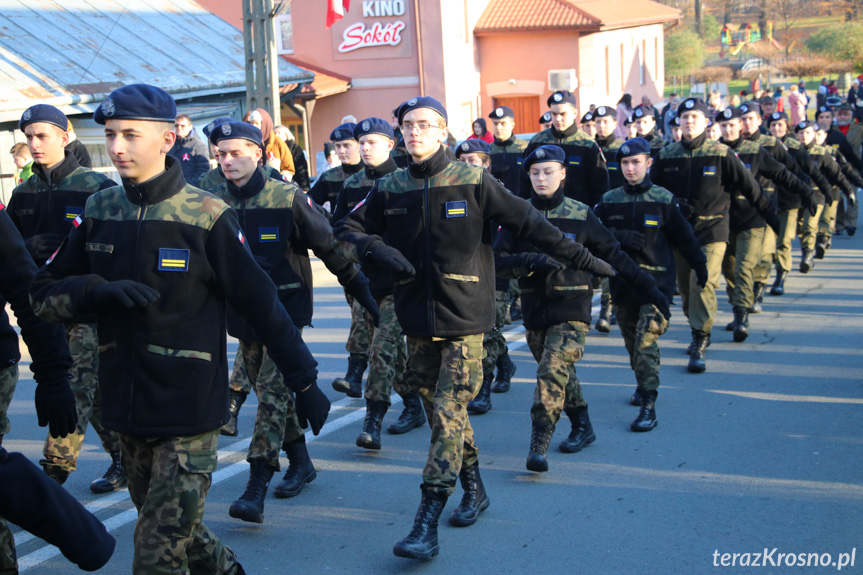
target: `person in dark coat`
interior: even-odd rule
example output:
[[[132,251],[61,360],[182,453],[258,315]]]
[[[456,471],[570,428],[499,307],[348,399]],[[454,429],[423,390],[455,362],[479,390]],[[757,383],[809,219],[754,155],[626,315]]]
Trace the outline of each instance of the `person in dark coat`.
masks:
[[[168,155],[178,159],[185,181],[193,186],[198,186],[198,179],[210,170],[209,156],[206,144],[199,139],[189,117],[183,113],[174,120],[174,127],[177,138]]]

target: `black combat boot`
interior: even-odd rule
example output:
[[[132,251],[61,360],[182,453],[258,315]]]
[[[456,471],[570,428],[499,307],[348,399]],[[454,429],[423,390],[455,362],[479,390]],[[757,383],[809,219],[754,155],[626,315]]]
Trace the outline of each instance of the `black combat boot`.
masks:
[[[825,253],[829,246],[827,237],[819,233],[816,237],[815,254],[814,259],[824,259]]]
[[[520,305],[520,297],[516,296],[512,296],[509,309],[510,319],[513,322],[523,319],[522,311]]]
[[[688,371],[692,373],[703,373],[706,369],[705,357],[706,355],[706,349],[709,344],[709,334],[703,331],[697,330],[692,330],[693,345],[688,366]]]
[[[777,269],[776,276],[774,283],[771,288],[770,295],[779,296],[784,295],[784,283],[788,275],[788,272]]]
[[[423,486],[421,503],[414,520],[414,525],[408,536],[395,544],[393,550],[394,555],[401,557],[422,560],[428,560],[437,555],[439,550],[437,531],[439,519],[448,498],[446,494],[437,493]]]
[[[473,525],[478,519],[480,513],[489,507],[490,502],[481,479],[478,462],[469,467],[463,465],[459,475],[460,482],[464,492],[460,505],[452,512],[449,521],[452,526],[463,527]]]
[[[510,390],[511,380],[516,373],[517,367],[509,356],[508,351],[499,356],[496,363],[497,371],[497,376],[491,387],[491,391],[495,393],[504,393]]]
[[[120,451],[111,453],[112,462],[108,469],[102,477],[90,483],[90,488],[93,493],[99,494],[111,492],[124,488],[127,484],[127,478],[121,460]]]
[[[641,389],[637,387],[633,393],[630,399],[630,405],[635,406],[641,406],[641,393],[642,393]]]
[[[856,232],[856,226],[846,226],[846,229],[848,236],[854,236]]]
[[[538,472],[546,472],[548,469],[548,463],[546,457],[547,450],[554,431],[554,427],[533,422],[530,445],[530,451],[526,463],[526,468],[531,471]]]
[[[807,273],[814,268],[814,251],[803,248],[802,253],[802,257],[799,270],[802,273]]]
[[[469,413],[480,414],[486,413],[492,408],[491,397],[491,387],[494,377],[494,372],[489,373],[484,373],[483,383],[475,398],[468,403],[467,409]]]
[[[229,408],[230,416],[229,420],[220,430],[221,435],[233,437],[238,435],[238,416],[241,408],[247,398],[248,394],[230,389]]]
[[[610,297],[603,297],[601,300],[601,307],[598,319],[595,325],[596,330],[601,333],[609,333],[611,328],[612,304]]]
[[[762,282],[754,282],[753,287],[753,293],[754,301],[753,306],[748,312],[756,314],[762,313],[762,309],[763,299],[766,289],[766,284]]]
[[[240,498],[232,503],[229,509],[229,515],[247,522],[264,523],[264,503],[268,487],[274,471],[265,461],[253,460],[250,464],[250,475],[245,492]]]
[[[695,338],[693,334],[692,340],[686,350],[686,354],[691,356],[693,350],[695,346]],[[726,327],[726,331],[733,331],[733,322],[730,322]],[[707,334],[707,338],[706,347],[709,347],[711,343],[711,338],[710,334]]]
[[[651,431],[658,423],[656,419],[655,408],[655,402],[658,395],[658,390],[652,390],[650,391],[643,391],[641,395],[642,400],[639,413],[635,420],[631,424],[631,430],[635,432],[644,432]]]
[[[368,365],[367,358],[361,355],[352,353],[349,357],[349,363],[347,372],[344,378],[336,378],[332,383],[332,387],[337,391],[345,393],[349,397],[354,398],[358,398],[362,397],[362,386],[363,375]]]
[[[43,468],[44,473],[60,485],[64,484],[68,478],[69,472],[59,467],[52,465],[44,465]]]
[[[296,496],[302,491],[306,484],[311,482],[316,478],[317,474],[306,447],[304,435],[290,443],[283,446],[289,461],[289,466],[282,480],[274,489],[274,497],[279,498],[288,498]]]
[[[411,393],[403,398],[404,408],[397,421],[388,425],[387,432],[391,434],[402,434],[422,426],[426,420],[425,414],[421,398],[418,393]]]
[[[377,450],[381,450],[381,427],[382,421],[388,409],[388,404],[382,401],[366,400],[367,408],[362,431],[358,436],[356,440],[356,445],[366,449]]]
[[[590,421],[587,406],[581,406],[565,410],[566,414],[569,418],[571,422],[571,431],[568,437],[559,446],[559,450],[566,453],[575,453],[580,451],[585,447],[595,441],[596,437]]]
[[[734,315],[734,319],[733,323],[734,327],[733,332],[733,338],[735,342],[741,342],[745,341],[749,334],[748,331],[748,314],[747,310],[740,306],[734,306],[733,311]]]

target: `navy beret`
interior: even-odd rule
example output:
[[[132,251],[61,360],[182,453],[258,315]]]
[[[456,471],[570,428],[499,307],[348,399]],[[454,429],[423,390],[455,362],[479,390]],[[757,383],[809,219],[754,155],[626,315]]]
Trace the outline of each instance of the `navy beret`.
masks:
[[[634,119],[640,119],[646,117],[655,118],[652,110],[648,108],[642,106],[638,106],[633,112]]]
[[[787,114],[784,112],[775,112],[770,115],[767,121],[769,127],[770,123],[783,120],[787,123],[789,119]]]
[[[680,120],[679,116],[675,116],[670,120],[670,125],[674,127],[680,127]]]
[[[213,130],[219,126],[224,123],[233,120],[229,117],[218,117],[205,126],[202,131],[205,137],[209,138]]]
[[[493,120],[497,119],[510,118],[514,118],[514,112],[511,107],[505,106],[499,106],[489,114],[489,118]]]
[[[615,154],[615,159],[618,163],[622,159],[628,157],[643,154],[650,155],[650,144],[645,138],[637,137],[628,140],[622,144]]]
[[[399,106],[398,111],[398,119],[400,124],[401,124],[405,115],[409,112],[416,109],[427,108],[436,112],[442,116],[446,122],[448,118],[446,110],[442,104],[434,98],[424,96],[412,98]]]
[[[53,106],[45,104],[37,104],[30,107],[24,111],[19,122],[19,128],[23,133],[27,125],[40,122],[52,124],[58,127],[64,131],[68,131],[68,119],[60,110]]]
[[[122,119],[167,122],[173,122],[177,115],[176,103],[168,93],[157,87],[144,84],[131,84],[114,90],[102,103],[95,112],[93,118],[97,124],[104,125],[108,119]]]
[[[740,111],[742,116],[748,113],[754,112],[761,116],[762,112],[761,107],[758,102],[752,101],[746,101],[739,106]]]
[[[247,140],[256,144],[263,149],[263,136],[260,129],[252,125],[245,122],[233,120],[230,120],[222,123],[210,133],[209,139],[212,144],[218,144],[221,140],[238,139],[242,139]]]
[[[394,141],[394,132],[389,122],[377,117],[370,117],[356,124],[353,133],[354,138],[358,140],[361,136],[369,134],[377,134],[382,135]]]
[[[594,113],[592,112],[588,112],[584,114],[584,115],[581,119],[580,123],[583,124],[587,122],[591,122],[595,121]]]
[[[729,106],[717,115],[716,121],[720,122],[729,121],[735,119],[741,119],[744,113],[742,109],[744,106],[737,107]]]
[[[331,133],[329,139],[333,142],[355,139],[354,131],[357,125],[353,123],[344,123],[335,128]]]
[[[533,164],[543,162],[556,162],[561,164],[565,164],[565,152],[561,147],[554,145],[543,145],[532,151],[523,162],[524,171],[528,171]]]
[[[568,91],[564,90],[560,90],[551,94],[547,100],[547,104],[549,107],[555,104],[568,104],[577,107],[575,95]]]
[[[712,116],[708,118],[708,121],[706,127],[712,127],[715,123],[715,118],[716,117]]]
[[[813,127],[817,126],[817,122],[805,120],[796,125],[794,129],[795,133],[807,129],[805,128]]]
[[[624,121],[624,126],[629,126],[633,124],[635,119],[633,115],[631,113]]]
[[[817,115],[823,113],[830,113],[832,114],[834,110],[831,106],[825,105],[821,105],[823,106],[818,107],[816,114]]]
[[[608,106],[600,106],[594,109],[593,115],[595,120],[596,119],[609,116],[616,120],[616,108]]]
[[[708,117],[708,109],[706,103],[700,98],[686,98],[679,106],[677,111],[679,116],[688,111],[694,111],[701,112],[706,117]]]
[[[547,112],[541,116],[539,120],[540,125],[541,124],[548,123],[552,122],[552,119],[551,112]]]
[[[465,141],[456,148],[455,155],[457,160],[462,154],[475,153],[480,153],[489,154],[490,150],[490,147],[488,143],[478,138],[474,138]]]
[[[816,122],[812,122],[812,124],[811,124],[814,129],[816,133],[823,130],[823,129],[820,124]]]

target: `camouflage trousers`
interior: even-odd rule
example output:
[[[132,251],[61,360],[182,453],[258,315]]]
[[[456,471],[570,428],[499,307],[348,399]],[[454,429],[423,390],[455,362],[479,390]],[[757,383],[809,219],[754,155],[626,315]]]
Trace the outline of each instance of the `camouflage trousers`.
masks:
[[[696,275],[687,261],[675,250],[676,273],[683,311],[689,322],[692,329],[710,333],[713,326],[718,308],[715,290],[719,288],[721,266],[727,246],[725,242],[713,242],[702,246],[701,249],[707,260],[708,282],[704,288],[698,287]]]
[[[345,346],[346,351],[353,355],[359,355],[366,359],[368,358],[372,334],[374,328],[372,319],[370,315],[359,303],[354,297],[346,293],[345,296],[347,301],[351,308],[351,325],[348,339]]]
[[[825,205],[818,222],[818,235],[825,236],[829,240],[831,239],[835,229],[838,207],[839,202],[843,201],[841,197],[838,201],[834,201],[830,206]]]
[[[797,233],[798,208],[789,210],[783,210],[778,212],[781,224],[780,234],[776,241],[776,266],[778,271],[790,272],[792,267],[792,245]]]
[[[437,338],[407,336],[408,358],[405,383],[412,392],[418,392],[423,401],[424,408],[432,429],[429,453],[423,472],[423,486],[442,494],[452,495],[462,465],[471,466],[478,461],[478,453],[467,411],[467,403],[477,395],[482,383],[483,334],[457,337]]]
[[[78,420],[76,432],[63,438],[52,438],[49,433],[45,441],[43,449],[43,459],[39,461],[42,466],[55,466],[68,472],[74,471],[83,443],[88,423],[92,424],[98,435],[105,451],[110,454],[119,451],[119,442],[117,433],[103,427],[101,421],[101,396],[98,379],[98,339],[95,324],[68,324],[66,328],[69,347],[73,362],[70,382],[75,395],[78,414]]]
[[[483,362],[483,374],[493,374],[495,370],[498,358],[508,352],[507,343],[502,331],[509,314],[509,308],[511,296],[509,291],[499,290],[495,290],[495,325],[492,330],[483,335],[483,344],[485,355]]]
[[[125,435],[120,436],[121,457],[128,480],[129,494],[138,511],[138,518],[134,533],[133,575],[194,575],[234,573],[238,561],[232,550],[224,545],[202,522],[206,496],[211,484],[211,474],[217,468],[218,429],[189,437],[137,437]]]
[[[825,206],[822,204],[817,206],[816,214],[813,217],[807,210],[803,210],[802,224],[800,234],[800,243],[803,250],[813,251],[815,249],[816,237],[819,231],[819,222]]]
[[[563,410],[588,405],[583,396],[575,364],[583,358],[586,334],[591,330],[588,323],[576,321],[569,321],[549,326],[542,330],[526,330],[526,338],[529,349],[538,363],[537,372],[537,380],[531,412],[531,420],[537,425],[555,427]]]
[[[293,392],[287,386],[283,376],[267,353],[262,343],[257,341],[249,342],[241,341],[239,350],[250,384],[255,390],[258,400],[258,406],[254,430],[247,456],[247,461],[263,460],[275,471],[280,471],[279,454],[285,445],[292,442],[304,434],[297,417]]]
[[[364,396],[367,401],[379,401],[391,405],[390,395],[393,389],[403,398],[411,392],[403,382],[406,363],[405,339],[400,325],[396,316],[393,295],[376,300],[380,311],[380,318],[378,327],[371,326],[372,337],[369,352],[369,371]]]
[[[0,445],[2,445],[3,436],[10,431],[10,423],[7,415],[17,383],[18,375],[18,367],[16,363],[0,371]],[[0,575],[10,575],[18,573],[17,556],[13,535],[6,521],[0,516]]]
[[[668,322],[659,310],[652,304],[644,304],[640,306],[630,305],[617,305],[618,324],[630,357],[630,365],[635,374],[638,389],[648,391],[656,390],[660,384],[660,350],[657,339],[668,330]]]
[[[742,307],[747,310],[752,308],[754,304],[754,271],[761,259],[761,250],[764,239],[765,228],[754,228],[737,232],[731,231],[728,248],[723,258],[722,271],[728,286],[733,305]]]

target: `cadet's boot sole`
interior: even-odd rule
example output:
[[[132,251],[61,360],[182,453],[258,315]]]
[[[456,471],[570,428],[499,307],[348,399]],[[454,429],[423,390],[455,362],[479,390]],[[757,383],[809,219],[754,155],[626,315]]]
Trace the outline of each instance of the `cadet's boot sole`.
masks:
[[[399,545],[401,543],[397,543],[393,548],[393,552],[395,556],[417,560],[426,561],[430,560],[439,554],[440,549],[439,545],[434,546],[428,553],[421,553]]]
[[[278,484],[274,489],[274,497],[281,499],[284,499],[294,497],[300,494],[306,485],[316,479],[317,473],[315,469],[311,474],[307,476],[304,480],[300,482],[296,488],[290,491],[284,489],[280,489]]]

